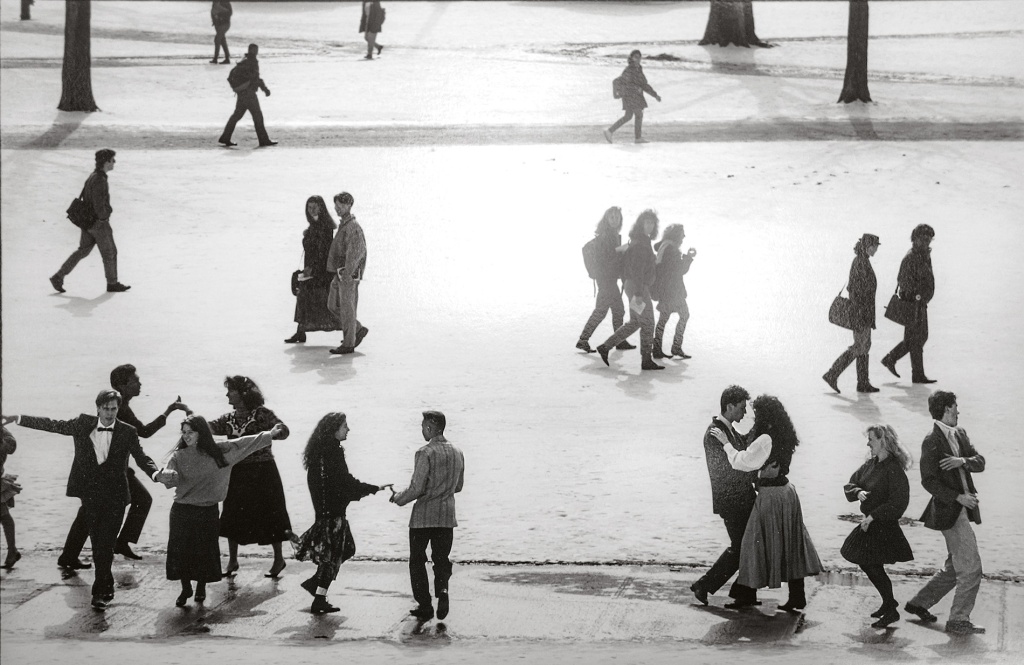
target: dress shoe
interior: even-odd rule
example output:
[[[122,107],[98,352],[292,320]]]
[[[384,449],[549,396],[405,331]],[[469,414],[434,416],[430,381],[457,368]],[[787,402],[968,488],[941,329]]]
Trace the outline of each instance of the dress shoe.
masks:
[[[211,64],[219,64],[219,62],[217,58],[215,58],[211,60],[208,62]]]
[[[332,354],[341,355],[350,354],[354,353],[354,347],[340,345],[340,346],[329,351]]]
[[[937,380],[931,379],[927,377],[921,377],[913,378],[911,383],[918,384],[932,384],[937,382]]]
[[[968,620],[951,620],[946,622],[945,627],[945,632],[953,634],[963,635],[978,634],[983,634],[987,631],[984,627],[974,624]]]
[[[297,332],[292,336],[284,340],[284,342],[289,344],[300,343],[306,343],[306,334],[303,332]]]
[[[842,394],[837,384],[837,378],[833,377],[828,374],[826,374],[822,376],[822,378],[836,394]]]
[[[55,275],[49,278],[51,285],[57,293],[65,293],[65,289],[63,287],[63,278],[59,277]]]
[[[316,595],[311,605],[310,610],[312,614],[322,614],[339,612],[340,608],[332,605],[328,602],[325,596],[321,595]]]
[[[624,340],[615,346],[616,350],[630,350],[638,348],[629,342]]]
[[[113,550],[115,554],[120,554],[127,559],[136,560],[142,560],[141,556],[134,553],[130,547],[129,543],[125,542],[116,544]]]
[[[896,608],[892,607],[876,621],[871,624],[871,628],[884,628],[897,621],[900,619],[900,615]]]
[[[106,611],[109,602],[100,597],[93,597],[91,602],[91,606],[95,609],[101,611]]]
[[[16,550],[11,550],[8,554],[2,567],[7,570],[11,570],[14,566],[22,557],[20,551]]]
[[[228,58],[224,58],[221,62],[220,64],[230,64],[231,62],[232,61]]]
[[[448,593],[445,593],[438,596],[437,607],[437,617],[440,621],[444,619],[449,615],[450,605]]]
[[[693,593],[695,598],[704,605],[707,606],[709,603],[707,590],[702,587],[695,582],[690,588],[691,592]]]
[[[875,393],[880,392],[880,389],[870,384],[857,385],[857,393]]]
[[[218,141],[219,143],[226,147],[233,147],[237,145],[237,143],[230,141],[232,140],[226,139],[222,139]]]
[[[606,366],[610,366],[609,362],[608,357],[610,350],[608,346],[602,344],[597,347],[596,350],[599,355]]]
[[[644,370],[664,370],[666,367],[659,365],[649,358],[645,358],[642,362],[641,369]]]
[[[790,599],[784,604],[779,606],[778,609],[791,613],[798,613],[806,607],[806,600],[798,600]]]
[[[300,583],[300,586],[305,590],[312,596],[317,596],[316,592],[318,587],[317,582],[315,577],[310,577],[312,578],[307,579]]]
[[[672,356],[678,357],[682,359],[688,359],[692,358],[692,356],[684,352],[680,346],[673,346],[670,352]]]
[[[589,354],[595,352],[595,349],[591,348],[589,341],[580,339],[576,344],[576,348]]]
[[[900,379],[900,376],[896,370],[895,364],[893,360],[886,358],[881,359],[881,364],[887,369],[895,376]]]
[[[283,559],[279,561],[274,563],[269,571],[264,577],[274,579],[279,579],[279,575],[283,570],[286,566],[286,563]]]
[[[740,600],[738,599],[724,605],[725,609],[743,609],[755,606],[760,606],[762,602],[755,600]]]
[[[613,142],[612,137],[612,133],[607,129],[603,130],[603,135],[606,141],[610,144]]]
[[[260,142],[259,147],[268,147],[278,145],[278,141],[269,141],[267,142],[261,143]]]
[[[193,592],[191,589],[187,591],[183,591],[176,599],[175,604],[176,607],[183,607],[187,604],[188,599],[192,597]]]
[[[369,331],[367,327],[362,326],[356,331],[355,341],[353,347],[354,348],[358,347],[366,336]]]
[[[907,602],[904,606],[905,611],[915,615],[923,622],[928,623],[932,623],[937,621],[937,617],[927,609]]]
[[[63,560],[59,558],[57,564],[59,567],[67,570],[77,570],[88,569],[92,567],[92,563],[84,562],[78,559],[72,560]]]
[[[119,282],[114,283],[108,283],[106,288],[107,292],[125,292],[132,287],[123,284]]]
[[[432,619],[434,616],[434,611],[431,605],[421,605],[410,610],[409,614],[420,620],[425,621]]]

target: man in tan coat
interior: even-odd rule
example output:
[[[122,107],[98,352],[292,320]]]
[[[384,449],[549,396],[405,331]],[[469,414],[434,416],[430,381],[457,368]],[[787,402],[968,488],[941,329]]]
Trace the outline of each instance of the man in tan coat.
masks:
[[[328,254],[327,271],[334,275],[328,298],[328,309],[341,321],[344,332],[344,337],[340,346],[329,351],[333,354],[351,354],[369,331],[357,320],[358,288],[365,269],[367,251],[364,232],[351,211],[355,199],[349,192],[341,192],[334,197],[335,208],[339,218],[339,227]]]

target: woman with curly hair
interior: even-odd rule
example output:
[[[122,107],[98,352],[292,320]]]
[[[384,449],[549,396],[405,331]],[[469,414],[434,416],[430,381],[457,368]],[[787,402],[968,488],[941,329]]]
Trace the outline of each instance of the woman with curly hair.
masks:
[[[622,326],[625,312],[619,287],[619,280],[621,273],[620,253],[616,251],[621,244],[621,230],[623,222],[621,207],[613,206],[605,211],[594,232],[595,240],[596,276],[597,291],[595,307],[586,324],[575,347],[587,353],[595,352],[588,343],[591,337],[610,310],[612,315],[613,330]],[[617,347],[625,351],[636,347],[623,340]]]
[[[898,603],[894,598],[892,584],[883,565],[914,560],[913,552],[898,522],[909,505],[909,482],[905,471],[911,466],[911,455],[901,444],[892,426],[878,423],[867,428],[866,433],[870,457],[851,477],[843,489],[848,501],[860,501],[863,518],[858,528],[862,533],[854,532],[847,541],[849,545],[854,538],[862,542],[853,550],[848,550],[845,544],[841,554],[864,571],[881,596],[883,604],[870,616],[878,620],[871,627],[883,628],[899,620]]]
[[[315,513],[315,524],[301,536],[293,539],[296,559],[301,561],[310,560],[318,565],[316,573],[300,585],[315,597],[310,608],[313,614],[337,612],[339,608],[330,604],[326,598],[328,587],[336,579],[341,564],[355,554],[355,546],[346,514],[348,504],[387,487],[363,483],[351,475],[348,469],[342,442],[346,440],[349,430],[345,413],[333,412],[325,415],[316,426],[303,453],[303,464],[307,471],[307,481]]]
[[[282,482],[270,446],[255,451],[232,468],[231,478],[220,521],[220,536],[229,540],[229,561],[225,573],[232,576],[239,568],[237,557],[238,545],[256,544],[273,546],[274,560],[267,577],[276,579],[285,566],[281,544],[292,534]],[[232,439],[268,431],[281,424],[275,439],[286,439],[290,433],[287,427],[265,404],[263,393],[251,378],[237,375],[224,379],[228,401],[235,410],[209,422],[212,433]]]
[[[225,443],[216,443],[208,423],[202,416],[192,415],[182,421],[181,436],[166,466],[172,477],[163,484],[176,490],[169,518],[169,535],[166,560],[166,575],[168,580],[180,580],[182,590],[175,604],[182,608],[193,594],[192,582],[196,581],[195,600],[199,604],[206,599],[206,584],[222,579],[219,543],[218,503],[227,497],[232,466],[255,452],[270,446],[274,437],[282,432],[283,425],[277,423],[267,432],[233,439]]]
[[[742,540],[738,583],[756,589],[765,587],[780,588],[783,581],[788,583],[789,599],[779,608],[792,613],[801,610],[807,605],[803,578],[823,572],[822,565],[803,521],[800,501],[795,488],[788,478],[792,458],[799,441],[791,420],[781,402],[775,396],[761,395],[752,402],[754,424],[748,436],[753,439],[766,436],[771,442],[771,451],[757,480],[758,494]]]

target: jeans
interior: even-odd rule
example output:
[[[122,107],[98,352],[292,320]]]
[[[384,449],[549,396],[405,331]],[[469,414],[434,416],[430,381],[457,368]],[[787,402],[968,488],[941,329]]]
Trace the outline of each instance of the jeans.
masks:
[[[630,306],[630,319],[616,330],[610,338],[603,343],[604,346],[613,347],[627,338],[638,329],[640,330],[641,356],[648,359],[652,354],[655,323],[653,312],[654,308],[650,298],[645,298],[642,312],[638,313]]]
[[[359,282],[349,277],[343,278],[336,276],[331,284],[328,300],[328,309],[340,320],[344,334],[342,346],[355,347],[356,333],[363,325],[357,320],[358,297],[358,290]]]
[[[915,596],[910,603],[926,609],[936,605],[950,590],[956,589],[948,619],[950,621],[969,621],[982,580],[982,565],[975,535],[968,518],[966,510],[961,510],[959,517],[951,529],[943,530],[942,534],[946,541],[948,555],[943,566]]]
[[[613,329],[618,329],[623,325],[625,310],[619,289],[617,278],[609,280],[599,280],[595,307],[580,336],[580,340],[588,341],[607,314],[611,309]]]
[[[624,116],[617,121],[609,128],[609,132],[614,132],[635,116],[634,130],[635,138],[637,139],[641,138],[643,118],[644,113],[642,109],[635,110],[637,111],[626,110]]]
[[[90,229],[81,229],[80,245],[67,259],[54,276],[62,280],[70,273],[81,260],[90,254],[94,246],[98,246],[103,263],[106,281],[109,285],[118,282],[117,269],[117,250],[108,218],[107,220],[98,220]]]
[[[689,310],[685,300],[676,311],[679,315],[674,334],[672,345],[671,349],[681,349],[686,326],[689,318]],[[658,343],[659,347],[669,320],[673,311],[661,311],[656,326],[654,336]]]

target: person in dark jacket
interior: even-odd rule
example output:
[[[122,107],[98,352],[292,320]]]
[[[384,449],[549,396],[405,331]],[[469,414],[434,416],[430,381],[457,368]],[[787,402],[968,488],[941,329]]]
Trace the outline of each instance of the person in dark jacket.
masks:
[[[653,299],[658,301],[659,316],[654,333],[653,357],[658,359],[677,356],[683,359],[692,358],[681,349],[686,326],[689,318],[689,312],[686,300],[687,294],[683,276],[688,272],[696,254],[696,249],[690,248],[684,257],[680,247],[685,235],[684,227],[680,224],[672,224],[665,229],[661,241],[654,246],[656,253],[656,278],[652,293]],[[662,351],[664,333],[672,313],[679,315],[669,355]]]
[[[31,20],[31,7],[34,3],[34,0],[21,0],[20,20]]]
[[[53,288],[60,293],[64,293],[63,280],[81,260],[90,254],[94,246],[98,246],[103,263],[108,292],[124,292],[131,288],[118,282],[117,267],[117,251],[110,222],[112,211],[107,173],[114,169],[116,151],[109,149],[103,149],[95,152],[95,169],[86,182],[81,195],[82,200],[91,205],[95,216],[95,221],[91,227],[81,229],[79,246],[49,280]]]
[[[610,350],[638,329],[641,331],[641,354],[643,370],[660,370],[665,368],[652,360],[654,328],[653,306],[651,296],[651,289],[655,280],[655,255],[651,247],[652,240],[657,237],[659,220],[655,211],[648,209],[641,213],[629,233],[630,241],[625,255],[623,275],[624,279],[624,290],[629,300],[630,320],[616,329],[612,336],[596,348],[602,360],[608,365],[608,355]]]
[[[619,285],[621,274],[621,257],[623,253],[618,251],[621,243],[620,233],[623,220],[621,210],[618,206],[612,206],[606,210],[595,230],[597,267],[598,272],[596,276],[597,290],[595,307],[586,324],[575,347],[587,353],[595,352],[589,345],[589,338],[611,310],[613,328],[617,329],[622,326],[625,312]],[[623,350],[637,348],[624,339],[616,348]]]
[[[900,443],[891,425],[877,424],[869,427],[866,432],[870,458],[851,477],[843,489],[848,501],[860,501],[863,518],[858,528],[862,530],[865,541],[862,554],[847,559],[860,566],[882,597],[882,605],[870,615],[878,620],[871,627],[883,628],[899,619],[898,603],[894,598],[892,584],[884,569],[884,565],[913,560],[913,552],[898,523],[909,504],[909,483],[906,473],[911,464],[910,454]]]
[[[215,53],[214,58],[209,62],[212,64],[218,64],[218,58],[221,47],[223,47],[224,59],[219,64],[230,64],[230,56],[228,46],[226,39],[226,34],[230,27],[230,20],[233,13],[231,3],[227,0],[214,0],[212,4],[211,13],[212,24],[216,32],[214,41],[215,49]]]
[[[642,56],[640,50],[635,50],[630,53],[627,66],[620,77],[620,84],[622,104],[625,115],[604,131],[604,138],[612,144],[612,134],[631,119],[635,117],[634,126],[635,143],[648,143],[642,136],[643,113],[647,105],[644,93],[649,94],[660,102],[661,98],[655,90],[649,85],[640,63]]]
[[[303,233],[304,264],[302,273],[299,277],[299,292],[297,296],[294,317],[297,327],[295,334],[284,341],[288,343],[305,343],[307,331],[334,331],[342,329],[340,320],[327,308],[332,276],[327,270],[327,261],[336,226],[322,197],[317,195],[308,198],[305,208],[308,227]]]
[[[929,336],[927,307],[934,294],[935,285],[930,252],[930,244],[935,234],[934,230],[929,224],[919,224],[911,233],[912,248],[902,260],[897,280],[899,299],[916,303],[916,316],[914,321],[905,327],[903,341],[898,344],[880,361],[896,378],[901,377],[896,370],[896,363],[909,352],[912,371],[912,383],[927,384],[936,382],[926,376],[923,363],[923,348]]]
[[[343,444],[350,430],[345,413],[333,412],[322,417],[310,437],[303,455],[303,464],[307,471],[307,482],[315,512],[315,523],[302,536],[293,538],[296,559],[301,561],[310,560],[318,565],[316,573],[300,585],[314,597],[310,611],[315,614],[338,612],[339,608],[330,604],[326,598],[328,588],[338,575],[341,564],[355,554],[355,546],[346,514],[348,504],[379,491],[391,485],[376,486],[359,481],[348,471]]]
[[[868,354],[871,346],[871,330],[875,328],[875,301],[877,286],[877,280],[870,261],[880,245],[878,236],[865,233],[854,246],[855,256],[850,269],[847,289],[853,308],[853,344],[838,357],[832,366],[823,376],[823,380],[837,393],[841,392],[837,383],[839,377],[850,364],[856,361],[857,391],[863,393],[878,392],[878,388],[871,385],[869,378]]]
[[[258,58],[258,44],[249,44],[247,54],[236,67],[242,69],[244,80],[234,88],[237,97],[235,110],[229,119],[219,140],[226,148],[238,145],[231,141],[232,134],[238,121],[249,111],[254,124],[260,147],[277,145],[276,141],[270,140],[264,124],[264,120],[257,94],[257,90],[262,89],[265,95],[269,97],[271,92],[260,76]]]
[[[362,13],[359,28],[359,32],[364,34],[364,37],[367,43],[367,53],[364,59],[373,60],[373,52],[375,48],[379,56],[385,47],[377,42],[377,36],[382,30],[382,25],[385,19],[385,12],[381,6],[379,0],[367,0],[362,3]]]

